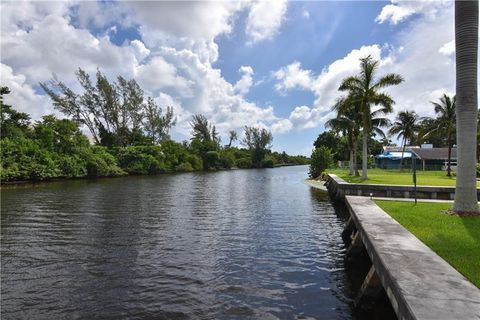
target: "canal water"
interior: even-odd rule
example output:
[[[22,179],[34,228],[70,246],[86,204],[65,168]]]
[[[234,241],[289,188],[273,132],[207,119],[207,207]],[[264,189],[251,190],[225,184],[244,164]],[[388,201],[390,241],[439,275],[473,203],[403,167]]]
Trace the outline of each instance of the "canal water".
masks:
[[[345,249],[340,235],[345,222],[335,211],[326,194],[307,186],[303,181],[307,174],[307,166],[257,170],[241,170],[103,179],[95,181],[81,180],[49,183],[27,187],[3,188],[1,203],[1,319],[313,319],[352,319],[351,296],[344,266]]]

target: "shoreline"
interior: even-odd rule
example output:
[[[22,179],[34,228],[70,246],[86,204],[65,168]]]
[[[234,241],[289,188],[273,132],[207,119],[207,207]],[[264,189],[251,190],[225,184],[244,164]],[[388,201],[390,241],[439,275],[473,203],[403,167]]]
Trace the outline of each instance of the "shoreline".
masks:
[[[33,186],[40,184],[45,184],[57,182],[74,181],[89,181],[93,182],[97,180],[131,177],[149,176],[153,177],[158,176],[174,174],[197,173],[205,173],[225,171],[241,170],[264,169],[272,169],[284,167],[295,166],[301,166],[306,164],[289,164],[285,165],[277,165],[271,168],[245,168],[233,167],[228,169],[224,168],[213,170],[203,171],[205,170],[189,171],[167,172],[152,174],[128,174],[112,176],[94,177],[60,177],[42,180],[26,180],[4,181],[0,181],[0,189],[4,188],[8,188]]]

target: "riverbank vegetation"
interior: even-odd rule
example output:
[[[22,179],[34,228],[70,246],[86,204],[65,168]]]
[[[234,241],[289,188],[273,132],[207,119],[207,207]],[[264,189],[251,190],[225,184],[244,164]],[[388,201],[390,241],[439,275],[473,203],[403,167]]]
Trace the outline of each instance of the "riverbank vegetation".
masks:
[[[80,69],[76,75],[84,92],[77,93],[55,78],[50,82],[40,84],[51,98],[56,109],[67,117],[61,119],[54,115],[48,115],[37,121],[32,121],[30,115],[17,111],[11,106],[4,103],[3,97],[11,91],[6,87],[1,87],[1,171],[0,178],[2,182],[64,178],[102,177],[134,174],[155,174],[169,172],[182,172],[239,168],[261,168],[295,164],[306,164],[309,160],[303,156],[295,156],[271,151],[273,137],[267,129],[245,126],[239,148],[231,145],[239,138],[236,131],[229,131],[229,144],[222,145],[220,135],[215,127],[203,114],[194,114],[190,122],[192,138],[178,143],[170,138],[170,129],[177,123],[172,107],[160,108],[152,98],[148,97],[136,82],[119,77],[112,83],[98,70],[94,84],[86,72]],[[89,133],[89,138],[81,131],[85,127]]]
[[[480,217],[461,217],[449,215],[444,212],[451,208],[451,203],[433,203],[419,202],[416,206],[413,202],[401,201],[383,201],[375,200],[376,204],[389,214],[403,226],[411,232],[429,247],[454,267],[480,289],[480,258]]]
[[[437,100],[431,102],[436,117],[420,117],[415,111],[405,110],[398,112],[393,122],[386,117],[393,111],[394,100],[386,93],[379,90],[390,86],[400,84],[403,80],[400,75],[392,74],[386,75],[372,83],[379,63],[368,56],[360,60],[360,73],[343,80],[339,87],[339,92],[344,94],[338,98],[332,109],[337,115],[333,118],[328,120],[325,125],[328,131],[322,132],[313,143],[315,148],[322,146],[328,148],[333,155],[334,161],[330,168],[338,166],[348,167],[347,175],[342,170],[340,176],[350,182],[379,183],[410,184],[412,182],[404,183],[403,174],[405,167],[403,159],[407,146],[426,144],[430,144],[434,147],[443,147],[448,148],[447,170],[443,173],[448,179],[437,179],[431,180],[428,173],[419,173],[420,176],[424,175],[426,179],[421,184],[428,185],[455,185],[454,173],[451,168],[452,149],[456,140],[456,97],[444,94]],[[393,181],[383,181],[383,175],[373,171],[371,176],[367,174],[374,166],[374,157],[383,152],[383,147],[396,146],[392,141],[393,137],[400,141],[399,149],[403,152],[400,162],[399,180]],[[384,171],[389,178],[393,178],[393,172]],[[320,172],[317,167],[313,172]],[[438,173],[431,174],[436,177]]]

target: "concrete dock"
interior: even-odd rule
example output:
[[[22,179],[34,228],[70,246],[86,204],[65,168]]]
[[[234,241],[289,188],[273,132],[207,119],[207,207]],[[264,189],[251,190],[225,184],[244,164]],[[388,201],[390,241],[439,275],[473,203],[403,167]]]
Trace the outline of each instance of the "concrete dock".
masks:
[[[351,238],[355,240],[351,245],[358,246],[358,238],[360,238],[372,262],[372,267],[365,280],[357,301],[361,300],[361,295],[374,291],[381,283],[399,319],[427,319],[444,320],[463,319],[467,320],[480,319],[480,290],[434,252],[392,218],[367,197],[346,196],[345,201],[351,215],[350,226]]]
[[[415,194],[418,199],[454,200],[455,187],[439,186],[417,186],[416,191],[413,185],[391,185],[369,184],[365,184],[349,183],[334,174],[329,174],[323,178],[326,178],[325,185],[332,197],[338,200],[343,200],[344,197],[349,195],[358,196],[367,196],[393,198],[415,198]],[[480,189],[477,189],[477,196],[480,200]]]

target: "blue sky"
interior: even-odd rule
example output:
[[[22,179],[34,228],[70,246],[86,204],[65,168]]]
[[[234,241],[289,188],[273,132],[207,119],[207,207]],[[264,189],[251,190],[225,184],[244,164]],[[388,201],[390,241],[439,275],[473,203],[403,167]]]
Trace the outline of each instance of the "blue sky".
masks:
[[[218,127],[225,140],[228,130],[236,130],[241,134],[244,124],[269,128],[274,134],[273,149],[296,154],[309,154],[315,137],[324,130],[324,121],[333,116],[329,108],[339,95],[337,89],[341,79],[356,72],[359,58],[369,54],[381,61],[380,73],[397,72],[405,77],[406,83],[387,91],[397,100],[396,110],[413,109],[423,116],[434,114],[430,102],[444,93],[454,93],[453,5],[450,1],[407,2],[403,1],[328,1],[291,2],[277,1],[220,2],[116,2],[112,1],[92,2],[73,1],[59,2],[1,2],[2,27],[1,32],[1,83],[12,88],[8,102],[37,119],[43,115],[56,112],[48,99],[38,87],[38,82],[48,80],[53,73],[74,88],[78,88],[73,72],[80,67],[93,74],[98,67],[112,79],[118,75],[136,79],[147,92],[162,106],[173,105],[179,123],[172,131],[172,137],[177,140],[189,139],[188,121],[194,113],[203,113]]]

